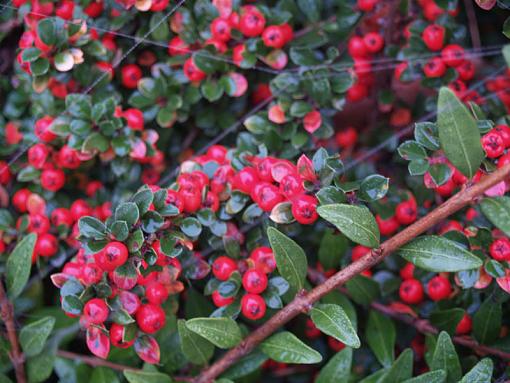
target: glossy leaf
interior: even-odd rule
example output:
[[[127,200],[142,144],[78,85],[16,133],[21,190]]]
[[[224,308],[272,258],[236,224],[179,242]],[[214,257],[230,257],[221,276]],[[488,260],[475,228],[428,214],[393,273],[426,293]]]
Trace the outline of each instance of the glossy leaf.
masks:
[[[437,370],[429,372],[428,372],[416,377],[403,381],[403,383],[444,383],[447,375],[445,370]]]
[[[352,362],[352,355],[353,353],[352,348],[348,347],[338,352],[332,357],[329,360],[323,368],[320,371],[314,383],[334,383],[343,381],[347,381],[350,375],[351,368]]]
[[[484,358],[477,363],[466,375],[464,375],[460,383],[469,383],[473,382],[482,383],[490,383],[492,380],[493,371],[494,367],[492,360],[489,358]]]
[[[377,224],[374,217],[366,207],[343,204],[335,204],[331,205],[325,205],[317,207],[317,212],[321,217],[335,226],[347,237],[353,241],[362,245],[373,248],[379,246],[380,236]]]
[[[242,338],[239,326],[237,324],[232,318],[194,318],[186,321],[186,327],[193,332],[199,335],[218,347],[227,349],[235,346],[240,342]]]
[[[430,367],[432,370],[441,369],[447,371],[447,382],[457,382],[461,377],[461,368],[459,359],[457,353],[449,335],[444,331],[440,333],[438,338]]]
[[[381,382],[382,383],[388,383],[401,382],[404,380],[412,377],[413,369],[413,353],[411,349],[405,349],[399,356],[388,370],[385,375]]]
[[[189,330],[186,325],[184,320],[178,320],[178,330],[181,341],[181,348],[183,353],[190,362],[201,365],[206,364],[213,354],[214,350],[214,345],[202,337]]]
[[[135,371],[123,370],[124,377],[125,377],[129,383],[172,383],[172,379],[166,374],[161,373],[157,372],[141,371]]]
[[[473,317],[473,334],[478,341],[483,344],[488,344],[498,338],[502,321],[502,307],[501,303],[495,301],[490,297],[482,303]]]
[[[357,349],[361,344],[355,329],[343,309],[339,305],[331,304],[320,304],[311,309],[311,316],[312,320],[319,330],[328,335],[333,337],[346,345]]]
[[[498,228],[504,232],[508,236],[510,236],[510,198],[505,196],[500,197],[484,198],[480,205],[482,212],[488,220]]]
[[[290,287],[290,291],[294,294],[303,288],[307,272],[307,258],[302,248],[294,241],[276,229],[271,227],[267,231],[267,235],[274,254],[279,273],[289,282]]]
[[[484,157],[484,153],[480,141],[480,133],[477,126],[476,121],[467,108],[457,97],[453,91],[446,87],[442,87],[439,92],[438,105],[437,103],[438,113],[437,122],[440,144],[450,162],[462,173],[470,179],[478,169]]]
[[[308,346],[299,339],[294,334],[284,331],[273,335],[261,343],[260,348],[263,353],[273,360],[284,363],[307,364],[312,364],[319,363],[322,359],[321,354]]]
[[[84,216],[79,219],[78,223],[78,227],[80,231],[80,234],[87,238],[98,239],[104,239],[106,236],[106,226],[100,221],[96,218],[89,216]]]
[[[456,242],[447,239],[443,237],[435,236],[422,236],[405,245],[398,250],[398,254],[403,258],[421,268],[426,270],[438,272],[455,272],[465,270],[476,269],[482,266],[482,260],[477,257],[465,249]]]

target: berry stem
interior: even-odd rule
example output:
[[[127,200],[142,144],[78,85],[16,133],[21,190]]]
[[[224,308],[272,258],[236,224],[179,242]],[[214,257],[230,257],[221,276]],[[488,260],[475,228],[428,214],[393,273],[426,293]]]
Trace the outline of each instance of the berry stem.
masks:
[[[473,201],[491,187],[504,180],[510,175],[510,163],[482,179],[477,183],[466,188],[455,195],[428,214],[381,244],[380,246],[338,272],[304,295],[297,295],[291,302],[272,317],[264,324],[250,334],[237,346],[225,353],[222,358],[205,370],[192,381],[196,383],[210,383],[230,366],[253,350],[255,347],[281,327],[297,316],[304,310],[330,292],[362,272],[379,263],[393,252]]]
[[[14,367],[17,383],[26,383],[26,378],[24,366],[24,357],[21,351],[17,336],[13,312],[13,306],[7,296],[2,282],[0,280],[0,315],[6,327],[7,335],[11,348],[9,356]]]

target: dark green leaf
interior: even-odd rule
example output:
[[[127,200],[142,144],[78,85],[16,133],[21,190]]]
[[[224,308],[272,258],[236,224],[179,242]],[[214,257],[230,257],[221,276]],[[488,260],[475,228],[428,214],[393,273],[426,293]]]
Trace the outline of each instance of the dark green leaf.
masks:
[[[484,153],[480,141],[480,133],[477,126],[476,121],[467,108],[457,97],[453,91],[446,87],[440,89],[437,108],[438,112],[437,122],[441,146],[449,160],[460,172],[470,178],[476,173],[484,157]]]
[[[456,242],[437,236],[422,236],[405,245],[399,249],[398,254],[406,260],[425,270],[440,272],[455,272],[465,270],[476,269],[482,266],[482,260],[477,257]]]
[[[303,288],[307,272],[307,258],[302,248],[295,242],[274,228],[270,227],[267,231],[267,235],[270,243],[273,250],[278,270],[282,276],[289,282],[290,287],[290,291],[294,294]]]
[[[40,353],[44,348],[46,341],[52,330],[56,320],[52,317],[45,317],[27,325],[22,328],[19,334],[19,341],[25,355],[28,356],[34,356]]]
[[[404,380],[412,377],[413,369],[413,353],[411,349],[405,349],[399,356],[389,369],[380,383],[388,383],[401,382]]]
[[[153,194],[151,190],[145,187],[140,190],[132,197],[131,202],[133,202],[137,205],[139,212],[140,215],[142,215],[149,210],[150,205],[152,204],[154,195]]]
[[[78,227],[81,235],[87,238],[98,239],[104,239],[106,236],[106,226],[100,221],[96,218],[89,216],[84,216],[79,219],[78,223]]]
[[[47,17],[43,19],[38,22],[37,27],[37,34],[43,43],[49,46],[53,46],[56,42],[57,36],[57,28],[56,23],[54,18]]]
[[[130,226],[135,224],[139,218],[139,211],[137,205],[133,202],[126,202],[120,204],[115,211],[115,220],[119,220],[124,221]]]
[[[473,318],[473,334],[478,341],[483,344],[489,344],[498,338],[502,322],[502,307],[501,303],[496,302],[490,297],[483,302]]]
[[[199,221],[199,220],[193,217],[187,217],[181,222],[180,227],[183,233],[190,237],[194,238],[199,236],[202,230],[202,226]]]
[[[504,232],[508,236],[510,236],[510,198],[505,196],[498,197],[484,198],[481,203],[481,209],[483,213],[491,223]]]
[[[31,233],[24,237],[16,246],[8,258],[6,265],[6,285],[8,294],[11,299],[16,298],[22,291],[29,278],[32,262],[32,257],[37,237],[36,233]]]
[[[428,372],[417,377],[405,380],[403,383],[444,383],[446,379],[447,374],[446,374],[445,370],[436,370],[434,371]]]
[[[443,331],[439,335],[430,368],[433,370],[441,369],[447,371],[447,382],[457,382],[460,380],[462,371],[461,370],[460,362],[454,346],[449,335]]]
[[[334,355],[321,370],[314,383],[333,383],[347,381],[349,377],[352,363],[352,355],[353,353],[352,348],[347,347]]]
[[[166,374],[161,373],[157,372],[141,371],[136,371],[124,370],[123,373],[125,377],[129,383],[172,383],[172,379]]]
[[[383,366],[388,367],[393,363],[395,357],[394,352],[396,337],[396,330],[393,321],[389,318],[371,309],[369,316],[365,336],[370,347],[378,360]]]
[[[454,336],[457,326],[465,314],[464,310],[460,308],[454,308],[452,309],[436,311],[431,314],[430,319],[431,323],[440,330],[443,330]]]
[[[373,248],[378,246],[380,237],[378,227],[374,217],[366,207],[343,204],[334,204],[330,205],[324,205],[317,208],[318,213],[322,218],[336,226],[343,234],[353,241],[362,245]]]
[[[313,364],[321,362],[322,358],[321,354],[308,346],[299,339],[294,334],[284,331],[273,335],[261,343],[260,348],[262,352],[275,361],[285,363],[308,364]]]
[[[469,383],[473,382],[480,383],[488,383],[492,382],[493,367],[494,368],[492,360],[489,358],[484,358],[475,365],[462,379],[459,383]]]
[[[186,327],[193,332],[201,336],[220,348],[231,348],[235,346],[240,342],[242,338],[239,326],[237,324],[232,318],[194,318],[186,321]]]
[[[358,303],[364,305],[368,305],[375,299],[380,296],[380,291],[379,284],[372,279],[368,278],[364,276],[358,275],[347,282],[346,286],[353,300]]]
[[[347,241],[346,237],[339,233],[335,234],[332,230],[326,230],[322,238],[319,249],[318,254],[319,261],[322,266],[326,270],[334,269],[338,267],[341,259],[345,252],[347,248]]]
[[[178,320],[178,330],[181,341],[181,348],[183,353],[190,362],[201,365],[206,364],[212,356],[214,352],[214,345],[207,340],[191,331],[187,328],[184,320]]]
[[[312,320],[318,329],[324,333],[335,338],[350,347],[356,348],[360,347],[360,342],[355,329],[344,311],[339,305],[331,304],[320,304],[311,309],[311,315]]]

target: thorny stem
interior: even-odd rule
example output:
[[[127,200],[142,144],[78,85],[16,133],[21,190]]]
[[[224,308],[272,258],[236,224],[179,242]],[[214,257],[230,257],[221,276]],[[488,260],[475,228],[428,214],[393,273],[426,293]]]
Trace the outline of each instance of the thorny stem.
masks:
[[[251,352],[255,347],[281,327],[297,316],[304,310],[330,292],[362,272],[377,264],[399,248],[467,205],[473,202],[488,189],[509,177],[510,173],[510,163],[483,178],[479,182],[464,189],[439,206],[427,215],[384,242],[376,249],[344,268],[304,295],[295,297],[291,302],[243,340],[240,344],[230,350],[193,380],[194,383],[210,383],[229,367],[241,358]]]

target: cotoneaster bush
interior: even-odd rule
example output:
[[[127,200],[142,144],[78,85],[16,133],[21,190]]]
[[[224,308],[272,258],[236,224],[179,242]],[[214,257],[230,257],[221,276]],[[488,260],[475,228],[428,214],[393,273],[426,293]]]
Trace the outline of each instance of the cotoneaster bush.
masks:
[[[216,0],[13,0],[0,6],[0,157],[0,309],[0,381],[35,382],[320,382],[501,382],[509,379],[510,207],[510,92],[510,48],[505,46],[510,27],[504,1],[292,0],[264,1]]]

